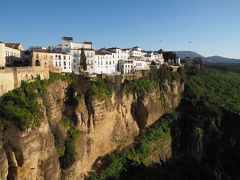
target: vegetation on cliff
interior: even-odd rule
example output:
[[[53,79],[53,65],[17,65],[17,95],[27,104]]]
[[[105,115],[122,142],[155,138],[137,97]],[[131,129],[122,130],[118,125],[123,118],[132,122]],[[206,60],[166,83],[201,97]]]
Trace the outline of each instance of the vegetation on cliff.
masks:
[[[194,179],[198,180],[203,179],[221,180],[225,179],[230,180],[235,179],[239,179],[240,175],[239,166],[240,168],[240,132],[239,134],[240,125],[239,121],[240,117],[240,79],[236,74],[222,73],[212,70],[206,67],[199,68],[191,67],[186,67],[179,80],[184,80],[185,84],[185,89],[180,106],[176,110],[177,116],[172,116],[168,121],[167,129],[170,128],[170,132],[172,139],[172,149],[173,157],[165,162],[149,166],[144,165],[141,161],[145,158],[144,154],[149,152],[148,147],[139,143],[130,152],[126,149],[120,152],[116,152],[108,156],[109,165],[99,172],[93,175],[91,179],[151,179],[190,180]],[[132,158],[135,153],[139,154],[139,158]],[[162,77],[153,75],[155,78]],[[170,81],[172,76],[168,76]],[[177,79],[178,76],[173,78]],[[156,138],[162,138],[161,136]]]
[[[7,93],[0,98],[0,116],[5,119],[8,120],[12,121],[21,131],[24,131],[31,127],[36,127],[40,125],[43,114],[42,108],[39,102],[39,98],[37,97],[41,97],[47,88],[49,84],[59,79],[64,80],[70,80],[70,77],[67,75],[63,75],[55,73],[50,73],[50,79],[48,80],[41,80],[39,75],[35,81],[30,83],[22,82],[21,87]]]
[[[182,81],[183,83],[183,76],[181,72],[173,72],[170,70],[172,69],[167,66],[164,66],[159,69],[152,69],[150,72],[149,77],[146,77],[138,79],[127,81],[125,83],[125,88],[131,92],[136,93],[138,97],[142,98],[153,89],[156,89],[158,86],[162,91],[165,83],[166,82],[175,81],[179,82]]]
[[[105,158],[105,163],[107,167],[98,173],[91,173],[90,179],[93,180],[116,179],[120,178],[122,172],[126,170],[126,168],[129,164],[129,162],[140,163],[142,162],[148,157],[156,150],[149,145],[153,142],[157,140],[166,136],[170,136],[170,130],[169,126],[170,120],[174,119],[175,113],[170,113],[172,114],[168,114],[161,118],[154,125],[147,129],[146,130],[141,136],[139,141],[133,146],[126,149],[120,150],[117,151],[109,155]]]
[[[77,138],[79,137],[80,133],[80,131],[75,129],[76,128],[70,128],[68,131],[68,136],[66,140],[65,141],[65,148],[63,156],[60,157],[60,160],[61,166],[64,170],[65,169],[69,167],[75,162],[76,144]]]
[[[90,88],[90,94],[91,96],[95,96],[100,98],[104,98],[111,97],[113,90],[113,89],[109,83],[108,83],[107,79],[103,78],[97,78],[97,80],[92,82]]]

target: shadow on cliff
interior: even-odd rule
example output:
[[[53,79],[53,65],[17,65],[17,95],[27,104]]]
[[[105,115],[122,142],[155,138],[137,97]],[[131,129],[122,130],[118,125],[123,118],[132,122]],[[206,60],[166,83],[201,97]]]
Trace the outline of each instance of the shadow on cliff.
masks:
[[[131,113],[134,120],[135,121],[136,121],[138,126],[140,130],[143,130],[146,126],[147,121],[149,114],[146,107],[145,107],[143,103],[139,98],[137,101],[131,104]]]

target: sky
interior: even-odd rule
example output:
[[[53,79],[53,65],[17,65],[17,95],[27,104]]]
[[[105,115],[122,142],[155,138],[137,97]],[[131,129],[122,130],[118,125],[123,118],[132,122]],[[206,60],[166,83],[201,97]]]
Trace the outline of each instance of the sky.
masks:
[[[47,46],[61,44],[61,36],[72,36],[76,42],[88,41],[92,41],[95,49],[106,47],[114,47],[129,48],[137,45],[146,50],[189,50],[197,52],[205,56],[209,56],[218,55],[227,57],[240,58],[240,0],[118,0],[21,0],[0,0],[0,14],[2,18],[0,25],[0,41],[7,42],[19,42],[23,44],[25,49],[33,45]]]

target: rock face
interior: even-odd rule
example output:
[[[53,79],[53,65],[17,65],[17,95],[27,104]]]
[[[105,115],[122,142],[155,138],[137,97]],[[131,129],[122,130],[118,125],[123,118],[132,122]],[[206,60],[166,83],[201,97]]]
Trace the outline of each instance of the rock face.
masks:
[[[76,146],[75,161],[68,169],[61,169],[59,159],[62,153],[62,148],[67,137],[67,128],[60,123],[64,111],[66,111],[64,103],[66,101],[69,84],[59,80],[48,87],[44,97],[39,99],[39,102],[42,106],[45,114],[40,127],[30,129],[25,132],[20,131],[10,122],[4,121],[5,125],[0,142],[0,179],[24,179],[28,180],[41,179],[66,179],[71,180],[84,179],[89,171],[98,167],[100,158],[113,151],[120,145],[125,146],[131,144],[142,129],[151,125],[167,112],[171,109],[177,107],[180,99],[179,97],[183,89],[183,84],[176,82],[165,82],[163,91],[158,88],[151,90],[144,98],[139,98],[133,93],[123,91],[121,95],[113,93],[111,98],[86,97],[78,100],[77,106],[73,109],[75,120],[75,128],[81,132],[80,136],[77,139]]]

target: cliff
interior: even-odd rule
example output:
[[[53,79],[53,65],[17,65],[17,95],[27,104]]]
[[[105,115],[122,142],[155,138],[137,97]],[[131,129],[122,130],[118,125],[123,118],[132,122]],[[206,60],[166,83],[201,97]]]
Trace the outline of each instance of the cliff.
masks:
[[[184,87],[180,81],[166,80],[162,83],[162,86],[154,86],[147,91],[143,95],[137,91],[131,90],[131,84],[115,82],[119,85],[111,92],[105,93],[97,89],[102,83],[96,84],[95,89],[91,89],[87,80],[77,78],[75,84],[69,81],[57,80],[50,84],[41,96],[37,96],[37,101],[40,106],[43,113],[39,121],[42,122],[37,126],[32,126],[24,131],[21,131],[13,122],[3,118],[3,129],[1,134],[0,147],[0,175],[1,179],[67,179],[83,179],[89,171],[96,169],[99,165],[101,157],[117,149],[119,145],[126,146],[130,145],[143,129],[151,125],[163,115],[172,109],[178,106],[180,99],[180,95]],[[168,156],[171,156],[171,148],[167,150]]]

